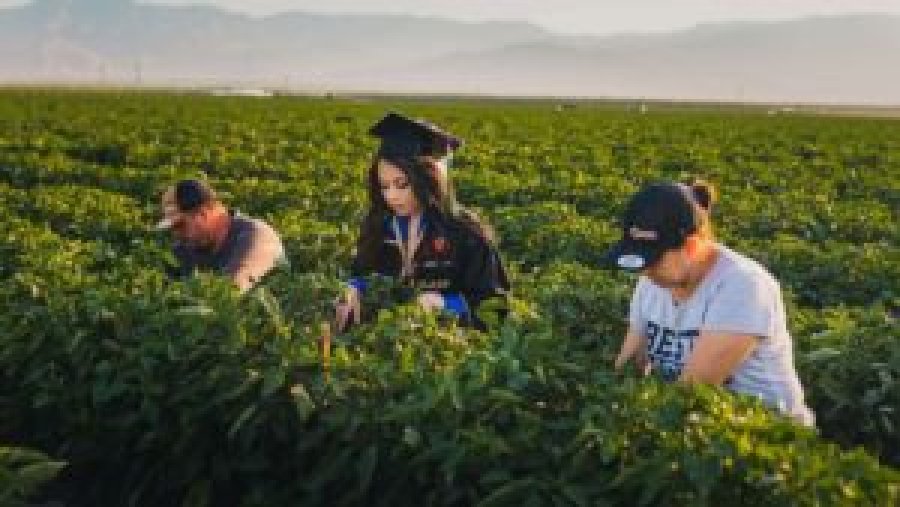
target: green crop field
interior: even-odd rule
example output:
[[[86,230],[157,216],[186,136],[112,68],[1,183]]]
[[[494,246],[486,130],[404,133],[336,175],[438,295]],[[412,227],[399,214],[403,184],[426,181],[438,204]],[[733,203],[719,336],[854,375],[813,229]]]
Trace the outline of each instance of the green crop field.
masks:
[[[242,505],[898,505],[900,497],[900,120],[768,114],[763,110],[632,108],[614,104],[434,100],[211,97],[195,94],[6,89],[0,97],[0,504],[57,499],[68,505]],[[722,198],[713,217],[720,240],[766,265],[782,283],[802,381],[817,418],[817,431],[800,428],[772,414],[756,401],[709,388],[687,388],[611,372],[611,363],[623,334],[633,277],[598,269],[596,259],[618,234],[616,219],[627,196],[647,181],[698,176],[717,184]],[[375,145],[366,128],[389,109],[429,118],[466,139],[451,172],[461,201],[478,209],[497,228],[514,287],[511,314],[484,333],[458,329],[445,318],[398,306],[334,341],[327,375],[315,343],[331,302],[341,289],[365,205],[364,179]],[[285,240],[292,268],[271,275],[263,286],[241,297],[227,282],[206,276],[173,284],[166,279],[167,238],[154,231],[161,189],[179,178],[203,175],[227,195],[228,204],[273,223]]]

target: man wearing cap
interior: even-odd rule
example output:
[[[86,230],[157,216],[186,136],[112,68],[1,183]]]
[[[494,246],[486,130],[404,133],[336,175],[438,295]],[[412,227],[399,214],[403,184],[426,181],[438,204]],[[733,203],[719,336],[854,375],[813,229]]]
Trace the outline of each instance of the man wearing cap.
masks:
[[[286,259],[282,243],[276,231],[263,221],[228,210],[208,184],[199,180],[188,179],[180,181],[165,191],[162,197],[163,218],[157,225],[158,229],[171,231],[175,239],[173,252],[180,265],[170,274],[178,278],[191,275],[197,269],[214,271],[230,278],[241,291],[246,291],[256,284],[266,273]]]
[[[665,380],[722,385],[732,391],[756,396],[771,407],[805,425],[814,425],[814,414],[805,404],[803,390],[794,365],[792,340],[789,333],[779,284],[762,265],[714,241],[709,218],[713,193],[707,185],[690,186],[674,183],[648,185],[631,198],[622,217],[623,237],[606,255],[605,264],[641,274],[632,297],[628,331],[615,364],[618,370],[633,358],[640,370],[651,370]]]

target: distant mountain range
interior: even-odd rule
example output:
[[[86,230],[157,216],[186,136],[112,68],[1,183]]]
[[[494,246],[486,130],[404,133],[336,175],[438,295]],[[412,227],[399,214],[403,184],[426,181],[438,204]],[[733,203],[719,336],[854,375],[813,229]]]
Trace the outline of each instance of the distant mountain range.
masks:
[[[712,24],[667,34],[572,37],[556,35],[529,24],[514,22],[467,23],[435,18],[386,15],[325,15],[296,12],[257,18],[208,7],[176,7],[136,3],[131,0],[36,0],[22,7],[0,9],[0,82],[81,82],[155,85],[218,85],[263,86],[315,91],[361,91],[415,93],[466,93],[500,95],[616,97],[703,100],[877,104],[900,104],[900,16],[861,15],[807,18],[792,21]]]

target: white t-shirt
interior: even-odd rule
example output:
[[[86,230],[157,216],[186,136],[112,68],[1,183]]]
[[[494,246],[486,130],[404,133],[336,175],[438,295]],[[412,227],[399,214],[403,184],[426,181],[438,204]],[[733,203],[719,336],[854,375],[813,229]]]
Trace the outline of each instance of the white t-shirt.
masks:
[[[719,256],[709,273],[686,301],[676,303],[669,290],[659,287],[645,277],[640,278],[633,294],[630,311],[630,322],[633,329],[643,334],[647,343],[647,355],[654,371],[667,380],[677,380],[696,340],[702,332],[745,334],[759,336],[759,342],[751,354],[737,368],[724,386],[735,392],[754,395],[780,411],[809,426],[814,424],[813,412],[805,405],[802,387],[794,366],[792,340],[787,328],[785,313],[779,284],[760,264],[721,245],[717,245]]]

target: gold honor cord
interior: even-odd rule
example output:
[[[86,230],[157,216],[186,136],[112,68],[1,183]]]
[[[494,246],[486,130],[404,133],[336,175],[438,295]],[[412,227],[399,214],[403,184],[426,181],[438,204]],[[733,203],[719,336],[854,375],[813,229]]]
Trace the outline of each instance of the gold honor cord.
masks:
[[[392,221],[392,226],[396,242],[401,254],[401,278],[405,279],[413,276],[413,258],[423,239],[423,232],[421,228],[421,215],[410,218],[408,236],[405,242],[402,238],[399,222],[396,216]]]

